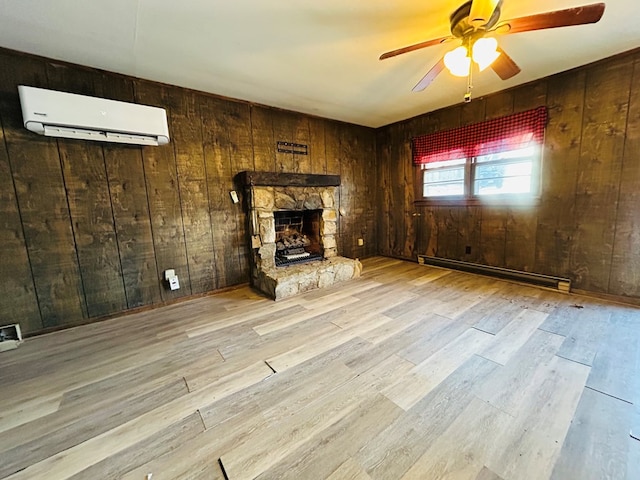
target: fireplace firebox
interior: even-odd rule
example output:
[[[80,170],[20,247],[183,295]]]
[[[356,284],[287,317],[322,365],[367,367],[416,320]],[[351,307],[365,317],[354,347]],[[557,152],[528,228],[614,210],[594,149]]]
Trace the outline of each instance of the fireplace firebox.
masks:
[[[296,263],[304,263],[323,259],[323,249],[320,239],[320,223],[322,219],[322,209],[313,210],[296,210],[274,211],[276,243],[275,265],[280,267]]]

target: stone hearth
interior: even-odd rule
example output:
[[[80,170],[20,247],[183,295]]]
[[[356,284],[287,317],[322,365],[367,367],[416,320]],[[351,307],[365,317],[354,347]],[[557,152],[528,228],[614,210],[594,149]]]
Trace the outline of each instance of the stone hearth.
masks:
[[[279,174],[262,172],[243,172],[247,188],[252,248],[252,282],[253,286],[276,300],[292,296],[307,291],[332,285],[336,283],[360,276],[362,266],[358,260],[338,256],[336,237],[338,233],[337,188],[339,177],[320,175]],[[321,211],[319,234],[319,240],[323,259],[319,261],[277,267],[275,262],[276,246],[276,224],[273,212],[314,210]],[[277,183],[274,185],[261,185],[261,183]]]

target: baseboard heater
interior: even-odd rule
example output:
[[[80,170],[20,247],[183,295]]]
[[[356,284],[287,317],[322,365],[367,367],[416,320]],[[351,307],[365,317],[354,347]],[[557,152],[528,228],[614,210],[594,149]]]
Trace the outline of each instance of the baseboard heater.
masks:
[[[422,265],[428,265],[452,269],[510,280],[528,283],[549,288],[556,289],[563,292],[569,292],[571,287],[571,279],[514,270],[498,267],[483,265],[474,263],[423,255],[418,255],[418,263]]]

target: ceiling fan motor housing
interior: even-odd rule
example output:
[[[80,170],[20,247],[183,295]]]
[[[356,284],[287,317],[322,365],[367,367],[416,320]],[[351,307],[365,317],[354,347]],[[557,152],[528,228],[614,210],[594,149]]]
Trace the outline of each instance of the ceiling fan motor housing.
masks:
[[[472,1],[468,1],[462,5],[455,11],[451,14],[450,19],[451,29],[452,35],[459,38],[463,38],[476,30],[469,20],[469,13],[470,15]],[[496,6],[489,20],[481,29],[483,31],[489,30],[491,28],[498,22],[501,11],[500,12],[501,1]]]

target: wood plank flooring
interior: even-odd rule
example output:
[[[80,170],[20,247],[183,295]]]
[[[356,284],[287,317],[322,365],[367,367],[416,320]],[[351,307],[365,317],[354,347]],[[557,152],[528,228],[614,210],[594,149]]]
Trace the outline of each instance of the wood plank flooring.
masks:
[[[154,480],[169,479],[377,479],[534,480],[637,479],[640,444],[638,437],[640,402],[640,309],[383,257],[365,259],[362,278],[277,302],[266,299],[246,287],[162,308],[28,339],[16,350],[0,353],[0,479],[144,479],[151,473]]]

